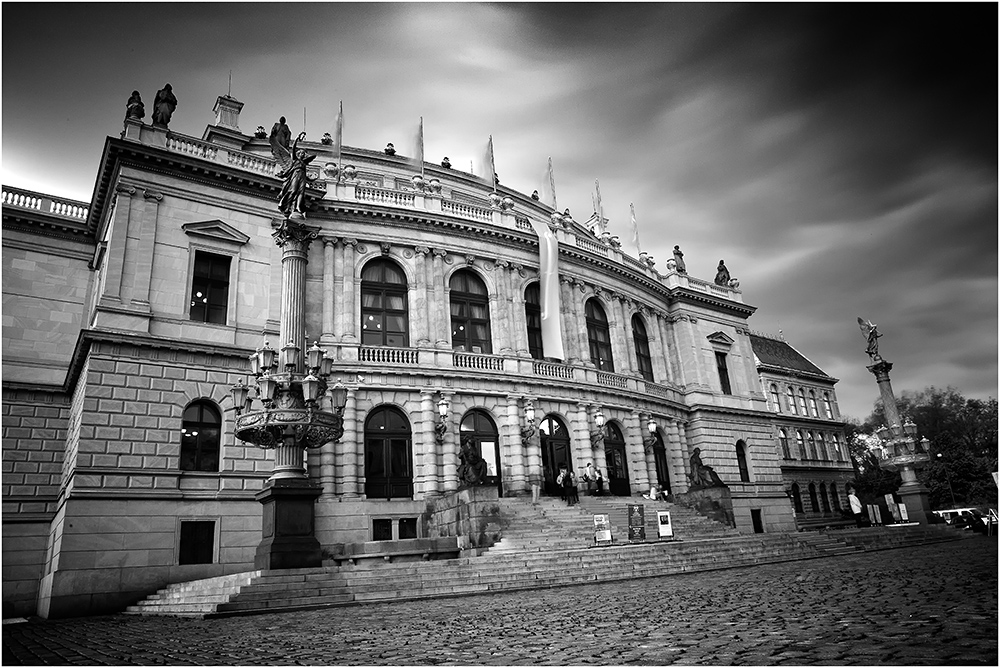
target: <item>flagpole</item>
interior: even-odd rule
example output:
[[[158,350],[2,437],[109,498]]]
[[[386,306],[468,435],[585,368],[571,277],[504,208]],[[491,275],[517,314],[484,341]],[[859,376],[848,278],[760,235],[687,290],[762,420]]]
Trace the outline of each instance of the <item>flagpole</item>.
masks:
[[[338,160],[338,183],[340,182],[343,176],[342,157],[343,135],[343,104],[341,99],[339,107],[339,113],[337,121],[337,126],[336,130],[337,134]]]

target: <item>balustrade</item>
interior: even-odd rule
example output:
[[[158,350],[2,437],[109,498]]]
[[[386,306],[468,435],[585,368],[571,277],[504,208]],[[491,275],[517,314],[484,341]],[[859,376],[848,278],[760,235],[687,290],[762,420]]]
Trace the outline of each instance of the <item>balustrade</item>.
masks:
[[[452,201],[446,200],[442,200],[442,212],[465,218],[487,222],[492,222],[492,210]]]
[[[399,206],[405,206],[412,207],[415,203],[415,195],[411,193],[407,193],[386,189],[369,186],[358,186],[355,191],[357,200],[362,201]]]
[[[252,154],[230,150],[228,153],[228,163],[232,166],[270,176],[273,176],[277,171],[277,161]]]
[[[597,371],[597,380],[599,384],[620,389],[627,389],[627,377],[612,373]]]
[[[566,379],[574,379],[573,367],[565,365],[534,360],[532,366],[533,373],[537,375]]]
[[[408,348],[368,347],[363,346],[359,348],[359,361],[371,363],[397,365],[416,365],[418,360],[417,350]]]
[[[486,371],[503,371],[503,358],[498,356],[475,354],[455,352],[453,358],[455,367],[472,369]]]
[[[85,220],[90,212],[86,203],[82,202],[52,197],[52,196],[20,189],[4,187],[2,193],[2,202],[3,206],[15,207],[38,211],[76,220]]]
[[[575,241],[577,246],[594,253],[607,257],[608,255],[608,248],[602,244],[579,235],[575,235]]]
[[[215,161],[218,153],[218,148],[210,143],[197,140],[179,135],[168,133],[166,141],[166,148],[171,151],[209,160]]]

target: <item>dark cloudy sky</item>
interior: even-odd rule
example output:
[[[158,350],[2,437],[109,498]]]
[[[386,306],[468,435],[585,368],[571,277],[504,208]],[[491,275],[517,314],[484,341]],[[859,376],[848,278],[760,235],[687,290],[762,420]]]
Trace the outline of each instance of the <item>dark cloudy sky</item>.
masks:
[[[303,107],[310,139],[331,130],[339,100],[344,100],[346,145],[378,149],[391,141],[405,153],[422,115],[428,161],[448,155],[456,167],[467,168],[493,134],[497,169],[503,184],[528,193],[540,187],[547,157],[553,157],[559,203],[582,221],[591,213],[594,179],[599,179],[609,226],[634,254],[628,204],[634,202],[642,245],[663,267],[675,243],[683,248],[690,274],[710,280],[721,257],[741,283],[746,302],[760,308],[749,323],[756,330],[783,335],[818,366],[837,378],[842,412],[864,418],[878,395],[856,319],[859,315],[878,323],[896,391],[953,385],[969,396],[997,396],[997,222],[997,5],[462,4],[3,4],[3,184],[89,200],[105,136],[119,134],[127,99],[138,88],[149,109],[156,90],[169,81],[180,102],[170,129],[200,137],[232,72],[232,94],[246,104],[239,125],[248,133],[285,115],[294,133],[301,129]]]

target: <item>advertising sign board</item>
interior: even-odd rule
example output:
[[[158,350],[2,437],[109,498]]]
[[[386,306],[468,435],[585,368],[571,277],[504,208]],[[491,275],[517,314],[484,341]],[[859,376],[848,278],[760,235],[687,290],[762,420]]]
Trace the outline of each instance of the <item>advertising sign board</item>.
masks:
[[[644,506],[640,504],[628,504],[628,516],[629,542],[645,541],[645,529]]]
[[[670,513],[669,511],[657,511],[658,525],[658,534],[660,538],[673,538],[673,530]]]
[[[594,540],[597,545],[610,545],[612,542],[612,537],[611,526],[608,515],[604,514],[594,515]]]

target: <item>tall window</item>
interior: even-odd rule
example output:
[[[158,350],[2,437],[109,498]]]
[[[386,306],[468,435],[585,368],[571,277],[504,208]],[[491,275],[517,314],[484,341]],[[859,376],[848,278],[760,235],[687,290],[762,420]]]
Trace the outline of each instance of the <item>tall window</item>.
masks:
[[[719,352],[715,352],[717,366],[722,392],[727,395],[732,394],[731,389],[730,380],[728,372],[727,357],[726,353]]]
[[[827,419],[833,419],[833,413],[832,406],[830,398],[829,393],[825,392],[823,394],[824,409]]]
[[[201,251],[195,251],[190,307],[190,320],[218,324],[226,324],[229,293],[230,257]]]
[[[781,446],[784,459],[792,459],[792,456],[790,450],[787,432],[783,429],[779,429],[779,439]]]
[[[796,409],[794,392],[792,387],[788,385],[787,392],[787,401],[789,412],[792,414],[797,414],[797,409]]]
[[[736,452],[740,477],[740,481],[747,483],[751,482],[747,460],[746,445],[743,440],[738,440],[736,444]]]
[[[452,347],[456,350],[480,353],[492,353],[492,340],[491,336],[488,292],[484,283],[476,274],[468,270],[460,270],[453,275],[450,281],[450,290],[452,337]]]
[[[781,413],[780,397],[776,384],[770,384],[770,393],[771,399],[773,406],[773,411]]]
[[[604,443],[606,468],[603,474],[607,480],[608,491],[611,495],[620,496],[627,496],[631,493],[627,466],[626,447],[625,441],[621,431],[614,422],[608,421],[605,426],[605,438]],[[595,461],[594,465],[599,467],[600,463]]]
[[[653,381],[653,371],[648,338],[645,327],[641,318],[637,315],[633,315],[632,320],[633,337],[634,341],[638,368],[641,376],[648,381]]]
[[[799,459],[804,460],[809,458],[805,449],[803,437],[801,430],[796,430],[796,443],[799,454]]]
[[[825,483],[821,483],[819,491],[823,509],[824,512],[829,513],[831,509],[827,496],[827,492]]]
[[[585,309],[586,321],[591,360],[598,370],[610,372],[614,372],[614,365],[611,346],[608,321],[604,310],[595,298],[591,298],[586,303]]]
[[[182,414],[180,469],[188,471],[209,471],[214,472],[219,470],[221,425],[221,414],[215,404],[206,400],[198,400],[188,405]]]
[[[819,415],[815,393],[813,390],[810,390],[809,395],[809,404],[811,415],[815,417],[819,417]]]
[[[835,434],[831,434],[832,444],[832,448],[836,454],[837,461],[844,461],[844,456],[840,444],[838,436]]]
[[[800,414],[804,416],[808,416],[805,395],[804,390],[800,388],[798,397],[799,401]]]
[[[797,483],[793,483],[791,487],[792,496],[795,512],[800,513],[804,513],[804,509],[799,485]]]
[[[830,495],[833,506],[836,511],[840,511],[841,507],[840,500],[837,488],[835,483],[831,483],[829,491],[830,491]]]
[[[814,433],[810,430],[807,435],[808,437],[809,450],[811,459],[816,460],[819,458],[817,453]]]
[[[460,423],[460,442],[464,444],[467,438],[486,463],[487,469],[485,484],[496,485],[499,489],[500,481],[499,467],[500,461],[498,445],[499,441],[497,427],[488,413],[480,409],[473,409],[466,413]]]
[[[543,347],[542,326],[539,283],[535,282],[528,285],[525,289],[524,295],[525,305],[525,313],[527,325],[527,333],[529,353],[533,359],[544,359]]]
[[[816,487],[814,483],[810,483],[808,489],[810,498],[811,508],[813,512],[819,512],[820,508],[817,495],[817,491]]]
[[[408,346],[407,285],[405,275],[400,267],[391,261],[383,259],[377,259],[366,264],[361,274],[361,315],[362,345],[403,347]]]
[[[413,495],[411,430],[407,417],[399,410],[393,407],[379,407],[370,413],[365,423],[365,494],[368,499],[411,499]]]

